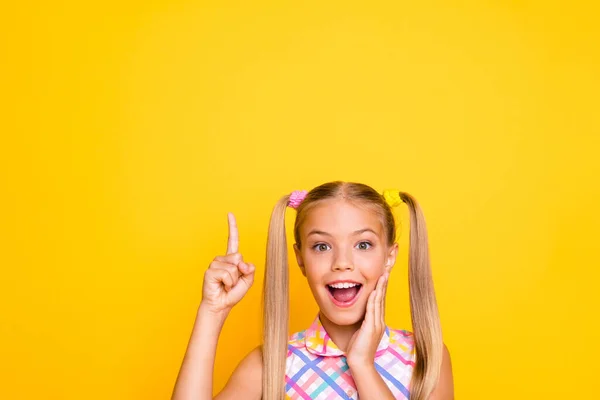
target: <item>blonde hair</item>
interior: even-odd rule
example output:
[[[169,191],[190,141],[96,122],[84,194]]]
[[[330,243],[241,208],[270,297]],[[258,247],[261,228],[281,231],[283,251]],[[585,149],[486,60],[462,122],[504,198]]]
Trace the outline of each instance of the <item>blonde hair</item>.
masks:
[[[412,325],[415,347],[415,364],[409,389],[411,400],[426,400],[435,388],[440,374],[443,346],[441,330],[430,265],[427,233],[424,216],[416,200],[406,192],[399,192],[399,196],[408,207],[410,219],[409,254],[409,290]],[[264,278],[263,365],[262,398],[266,400],[284,400],[285,373],[288,338],[289,308],[289,274],[285,220],[285,213],[289,199],[289,194],[281,198],[274,207],[270,221],[267,244],[266,265]],[[396,239],[396,228],[392,210],[382,195],[369,186],[359,183],[335,181],[323,184],[311,190],[298,207],[294,228],[294,235],[297,246],[301,246],[299,229],[310,209],[327,199],[340,198],[355,203],[368,206],[381,217],[387,236],[388,245],[392,246]]]

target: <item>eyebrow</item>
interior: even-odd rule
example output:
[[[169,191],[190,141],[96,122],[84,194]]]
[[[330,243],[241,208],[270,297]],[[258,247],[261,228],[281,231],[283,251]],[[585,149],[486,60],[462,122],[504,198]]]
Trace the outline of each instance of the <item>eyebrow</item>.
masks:
[[[379,235],[372,229],[368,228],[364,228],[353,232],[352,235],[357,235],[361,234],[365,232],[371,232],[376,235]],[[327,236],[332,236],[331,234],[324,231],[316,230],[312,230],[308,233],[307,237],[314,234],[322,235]]]

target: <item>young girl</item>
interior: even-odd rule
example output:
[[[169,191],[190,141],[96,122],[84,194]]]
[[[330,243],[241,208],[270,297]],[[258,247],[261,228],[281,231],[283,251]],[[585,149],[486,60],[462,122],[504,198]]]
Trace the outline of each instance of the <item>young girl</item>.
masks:
[[[238,366],[216,400],[238,399],[274,400],[289,399],[378,399],[453,400],[453,384],[449,353],[443,342],[430,268],[425,220],[417,203],[408,193],[387,190],[381,195],[366,184],[339,182],[324,183],[308,192],[296,191],[281,198],[274,208],[269,228],[264,286],[264,312],[263,345],[250,352]],[[238,250],[238,232],[234,216],[229,213],[229,235],[227,255],[215,257],[205,275],[202,298],[190,341],[174,390],[173,399],[212,399],[213,366],[219,334],[230,309],[241,300],[253,283],[255,266],[244,261]],[[391,208],[405,202],[410,213],[409,286],[413,333],[385,326],[385,296],[388,278],[397,257],[396,228]],[[299,266],[320,309],[319,313],[310,327],[289,337],[288,259],[284,220],[287,206],[297,210],[294,228],[294,251]]]

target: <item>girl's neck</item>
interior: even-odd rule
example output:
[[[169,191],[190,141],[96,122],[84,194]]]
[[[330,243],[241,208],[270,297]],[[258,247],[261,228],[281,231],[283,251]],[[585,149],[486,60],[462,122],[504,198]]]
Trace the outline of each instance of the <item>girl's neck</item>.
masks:
[[[319,312],[319,316],[321,323],[329,336],[338,348],[344,352],[346,352],[350,340],[356,331],[360,328],[362,324],[362,320],[352,325],[338,325],[330,321],[323,313]]]

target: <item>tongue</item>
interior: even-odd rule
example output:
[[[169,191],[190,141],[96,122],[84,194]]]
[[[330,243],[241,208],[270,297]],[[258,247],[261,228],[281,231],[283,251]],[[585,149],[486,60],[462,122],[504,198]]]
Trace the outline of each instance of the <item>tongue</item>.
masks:
[[[358,293],[359,287],[360,286],[356,286],[354,287],[341,289],[337,289],[333,288],[332,290],[332,294],[335,299],[340,302],[348,302],[352,300],[356,295]]]

